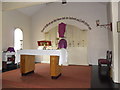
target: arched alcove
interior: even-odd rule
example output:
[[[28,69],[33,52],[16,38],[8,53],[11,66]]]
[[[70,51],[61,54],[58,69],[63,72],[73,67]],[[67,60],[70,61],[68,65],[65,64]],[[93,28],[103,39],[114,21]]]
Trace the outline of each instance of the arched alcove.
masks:
[[[67,44],[68,58],[68,62],[67,62],[68,64],[77,65],[88,65],[87,56],[87,42],[88,44],[87,38],[87,34],[88,30],[83,30],[82,28],[82,30],[79,28],[73,25],[67,24],[66,23],[66,27],[65,38],[63,38],[67,40]],[[58,47],[58,43],[60,39],[59,40],[58,29],[58,25],[52,28],[46,32],[45,33],[45,40],[52,41],[52,49],[57,49]],[[50,60],[45,57],[42,58],[45,60]]]

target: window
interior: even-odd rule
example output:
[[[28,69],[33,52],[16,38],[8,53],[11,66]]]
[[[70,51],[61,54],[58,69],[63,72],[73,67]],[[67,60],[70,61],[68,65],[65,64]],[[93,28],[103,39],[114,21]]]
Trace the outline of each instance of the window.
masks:
[[[15,51],[22,49],[23,49],[23,33],[21,29],[20,28],[16,28],[14,32],[14,47]]]

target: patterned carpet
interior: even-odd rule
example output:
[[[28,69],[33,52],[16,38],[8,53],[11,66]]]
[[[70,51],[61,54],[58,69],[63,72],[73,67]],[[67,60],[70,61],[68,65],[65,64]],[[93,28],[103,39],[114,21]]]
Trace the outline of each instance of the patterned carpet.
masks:
[[[20,71],[20,69],[18,69],[2,73],[2,87],[5,88],[91,88],[91,66],[63,66],[62,69],[62,74],[59,78],[55,80],[51,79],[50,74],[50,65],[48,64],[39,64],[39,63],[35,65],[35,72],[27,75],[28,76],[21,76]]]

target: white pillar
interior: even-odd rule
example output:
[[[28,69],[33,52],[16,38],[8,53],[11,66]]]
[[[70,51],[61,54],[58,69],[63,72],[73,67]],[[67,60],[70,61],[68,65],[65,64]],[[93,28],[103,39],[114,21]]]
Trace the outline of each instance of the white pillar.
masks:
[[[2,2],[0,2],[0,70],[2,70]]]
[[[112,74],[113,81],[116,83],[118,83],[118,35],[117,28],[118,14],[118,2],[111,2],[111,8],[112,22],[112,27],[113,31],[112,29],[113,34],[112,32],[113,38],[113,51],[112,49],[113,57],[113,61],[112,64],[113,62],[112,71],[113,71]]]
[[[118,48],[119,48],[118,51],[118,61],[119,59],[118,64],[118,83],[120,83],[120,34],[119,32],[118,39],[118,43],[119,41]]]

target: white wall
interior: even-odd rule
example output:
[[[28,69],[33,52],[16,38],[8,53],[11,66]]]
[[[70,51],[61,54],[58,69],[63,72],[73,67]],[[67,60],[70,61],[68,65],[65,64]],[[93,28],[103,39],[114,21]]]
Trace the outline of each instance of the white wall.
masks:
[[[106,51],[108,50],[108,33],[107,29],[98,27],[96,27],[96,20],[98,20],[99,19],[102,24],[107,23],[107,19],[106,6],[105,4],[97,3],[87,3],[89,2],[84,3],[80,3],[76,2],[78,3],[68,3],[65,5],[60,4],[62,3],[55,3],[47,4],[47,6],[43,7],[37,14],[33,16],[32,21],[32,42],[33,48],[37,48],[37,41],[40,40],[44,39],[44,35],[45,34],[41,33],[42,28],[49,22],[57,18],[65,16],[69,16],[76,17],[76,18],[85,20],[88,24],[89,23],[92,28],[92,30],[90,31],[88,31],[88,59],[90,64],[97,64],[98,60],[98,58],[105,58]],[[78,27],[79,24],[80,29],[85,28],[87,27],[82,24],[74,22]],[[73,24],[72,21],[64,21],[64,22]],[[48,27],[53,27],[57,25],[58,23],[54,24]]]
[[[113,48],[113,39],[112,32],[109,28],[108,31],[108,41],[109,45],[108,43],[109,47],[109,50],[112,50]],[[112,22],[111,9],[111,5],[112,4],[108,3],[107,8],[107,17],[108,23],[111,23]]]
[[[20,27],[18,28],[22,29],[23,33],[23,48],[25,49],[29,49],[31,45],[30,42],[31,39],[30,38],[31,22],[31,19],[30,18],[15,10],[13,11],[9,11],[3,12],[3,27],[2,31],[3,29],[2,36],[2,50],[6,50],[9,46],[14,46],[14,32],[15,28]]]
[[[118,4],[118,19],[120,22],[120,1]]]

